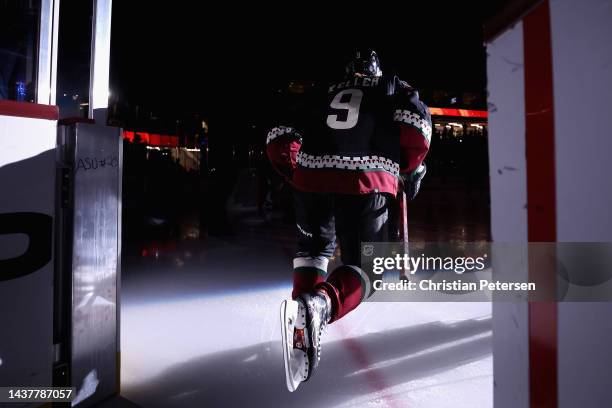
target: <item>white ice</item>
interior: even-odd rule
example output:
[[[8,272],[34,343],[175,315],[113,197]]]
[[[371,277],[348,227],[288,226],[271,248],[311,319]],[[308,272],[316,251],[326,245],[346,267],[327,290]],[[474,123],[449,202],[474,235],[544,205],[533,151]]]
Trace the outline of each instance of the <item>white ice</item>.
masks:
[[[127,261],[124,270],[121,323],[121,394],[143,407],[355,407],[483,408],[492,407],[491,306],[487,303],[387,303],[367,302],[341,320],[331,325],[324,337],[321,363],[315,376],[293,393],[286,391],[280,342],[279,307],[281,300],[290,295],[292,236],[291,228],[261,228],[254,224],[232,239],[180,242],[175,250],[162,253],[160,257]]]

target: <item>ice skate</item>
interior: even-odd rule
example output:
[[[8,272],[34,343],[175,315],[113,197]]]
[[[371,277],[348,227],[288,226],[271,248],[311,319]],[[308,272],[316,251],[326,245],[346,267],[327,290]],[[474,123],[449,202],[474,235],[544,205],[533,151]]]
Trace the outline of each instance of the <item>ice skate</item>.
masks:
[[[292,392],[296,390],[300,383],[308,380],[316,369],[318,365],[321,350],[320,341],[321,334],[330,318],[331,305],[327,297],[322,294],[303,294],[295,300],[286,300],[282,302],[280,311],[283,353],[287,389]]]

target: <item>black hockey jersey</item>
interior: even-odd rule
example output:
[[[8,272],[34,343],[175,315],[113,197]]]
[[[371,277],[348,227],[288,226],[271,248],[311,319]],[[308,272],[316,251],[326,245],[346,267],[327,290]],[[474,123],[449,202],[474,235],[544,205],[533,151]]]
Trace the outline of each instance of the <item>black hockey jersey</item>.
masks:
[[[431,137],[431,121],[428,109],[418,98],[418,93],[396,77],[355,77],[334,83],[323,89],[316,90],[311,96],[312,102],[293,118],[286,120],[283,126],[274,127],[268,134],[268,153],[272,161],[283,173],[292,172],[291,179],[296,188],[306,191],[362,194],[372,192],[396,193],[400,172],[413,172],[423,160],[428,150]]]

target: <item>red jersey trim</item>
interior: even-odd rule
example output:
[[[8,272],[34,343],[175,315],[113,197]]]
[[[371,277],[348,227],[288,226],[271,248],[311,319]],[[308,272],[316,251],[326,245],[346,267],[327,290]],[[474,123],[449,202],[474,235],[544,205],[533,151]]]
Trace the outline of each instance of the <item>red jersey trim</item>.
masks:
[[[361,171],[330,169],[308,169],[298,166],[293,175],[293,183],[296,188],[302,191],[312,192],[350,194],[356,195],[376,192],[396,195],[398,190],[398,178],[395,176],[385,171]]]

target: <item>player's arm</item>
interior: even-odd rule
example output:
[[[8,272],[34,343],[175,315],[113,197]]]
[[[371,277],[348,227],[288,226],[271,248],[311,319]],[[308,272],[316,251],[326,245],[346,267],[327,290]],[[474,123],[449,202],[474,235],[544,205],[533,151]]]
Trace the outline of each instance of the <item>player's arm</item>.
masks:
[[[292,127],[284,126],[275,126],[268,133],[266,143],[266,149],[267,155],[270,160],[273,167],[285,180],[290,181],[291,176],[297,165],[297,156],[302,144],[302,137],[299,132]]]
[[[405,183],[405,191],[412,200],[416,195],[426,171],[424,160],[430,148],[432,129],[431,115],[428,108],[420,99],[417,91],[404,82],[399,80],[396,88],[394,112],[393,119],[400,127],[400,172]]]

